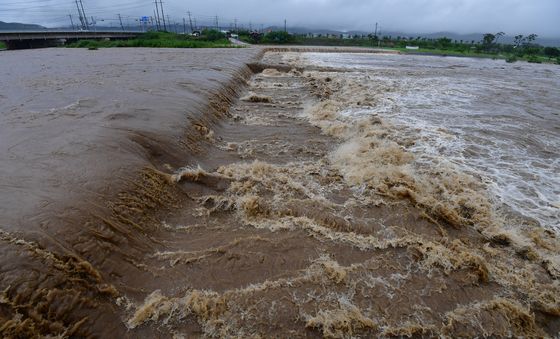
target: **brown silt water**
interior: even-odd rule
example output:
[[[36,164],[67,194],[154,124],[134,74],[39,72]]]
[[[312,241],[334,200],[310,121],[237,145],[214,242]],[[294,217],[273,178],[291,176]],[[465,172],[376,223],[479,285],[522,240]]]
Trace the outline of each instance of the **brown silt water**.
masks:
[[[134,49],[9,51],[0,53],[0,332],[5,337],[334,337],[557,337],[560,330],[560,244],[558,240],[558,95],[559,68],[549,65],[509,64],[499,61],[364,53],[360,50],[242,49]]]

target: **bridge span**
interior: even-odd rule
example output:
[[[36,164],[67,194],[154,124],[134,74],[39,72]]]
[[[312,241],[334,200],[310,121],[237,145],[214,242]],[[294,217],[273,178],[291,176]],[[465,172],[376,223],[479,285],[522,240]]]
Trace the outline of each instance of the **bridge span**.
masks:
[[[0,41],[2,41],[6,44],[8,49],[21,49],[38,48],[51,47],[59,45],[62,43],[72,42],[84,39],[129,39],[138,36],[142,32],[132,31],[48,31],[0,31]]]

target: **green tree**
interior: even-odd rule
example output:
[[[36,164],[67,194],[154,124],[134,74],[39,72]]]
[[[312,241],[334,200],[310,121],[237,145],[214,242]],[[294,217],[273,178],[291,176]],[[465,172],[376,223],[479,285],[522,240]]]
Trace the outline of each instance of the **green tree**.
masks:
[[[372,45],[373,46],[374,46],[378,43],[379,39],[377,35],[370,33],[369,35],[368,33],[368,38],[370,41]]]
[[[205,40],[211,41],[215,41],[223,39],[226,39],[226,35],[221,32],[217,30],[213,29],[206,29],[205,31],[204,29],[201,35],[201,38]]]
[[[445,49],[449,48],[451,44],[452,40],[451,39],[446,37],[442,37],[442,38],[437,39],[437,44],[440,48]]]
[[[558,57],[560,57],[560,51],[558,48],[552,47],[545,47],[543,51],[545,55],[546,56],[550,59]]]
[[[538,54],[540,52],[541,48],[539,45],[534,43],[534,42],[538,36],[539,35],[533,34],[531,34],[526,37],[525,38],[523,45],[523,53],[528,55],[530,56],[534,56]]]
[[[497,43],[499,39],[500,38],[506,34],[503,32],[499,32],[495,34],[489,33],[484,34],[483,36],[481,49],[487,52],[495,51],[497,52],[498,51],[498,47]]]
[[[491,33],[487,33],[483,35],[483,37],[482,44],[485,46],[491,46],[494,42],[496,38],[497,37],[493,34]]]
[[[495,43],[497,44],[499,39],[505,35],[505,33],[503,32],[499,32],[495,34]]]
[[[281,44],[292,43],[296,40],[293,36],[286,32],[282,31],[274,31],[266,34],[263,38],[263,42],[268,43],[274,43]]]
[[[539,36],[536,34],[530,34],[530,35],[526,37],[526,43],[529,44],[533,43],[536,39]]]
[[[523,44],[525,40],[524,36],[522,35],[516,35],[514,38],[514,46],[517,48]]]
[[[264,34],[255,31],[250,33],[250,40],[255,44],[257,44],[261,42],[263,35]]]

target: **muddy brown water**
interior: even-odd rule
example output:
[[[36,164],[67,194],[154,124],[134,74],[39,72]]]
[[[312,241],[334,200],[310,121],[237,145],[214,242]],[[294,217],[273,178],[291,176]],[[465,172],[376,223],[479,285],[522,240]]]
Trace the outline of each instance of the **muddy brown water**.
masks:
[[[192,50],[109,49],[99,51],[48,49],[1,53],[0,196],[0,292],[0,332],[6,337],[58,336],[65,337],[323,337],[420,336],[555,337],[560,329],[558,242],[554,233],[539,229],[513,235],[502,229],[485,202],[485,192],[468,174],[451,172],[426,180],[426,174],[414,170],[409,140],[402,140],[381,117],[353,121],[340,114],[360,97],[358,106],[372,106],[378,99],[360,78],[349,77],[346,70],[313,65],[297,54],[254,49]],[[462,191],[449,187],[458,183],[466,185]]]

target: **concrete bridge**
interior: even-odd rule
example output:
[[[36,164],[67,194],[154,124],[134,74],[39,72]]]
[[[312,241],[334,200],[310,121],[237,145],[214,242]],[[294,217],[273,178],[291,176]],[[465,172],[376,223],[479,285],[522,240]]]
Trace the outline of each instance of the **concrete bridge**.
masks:
[[[21,31],[17,32],[13,31],[0,31],[0,40],[6,43],[8,49],[19,49],[40,48],[57,46],[63,43],[72,42],[84,39],[129,39],[138,36],[142,32],[122,31],[118,31],[114,32],[110,31],[28,31]]]

